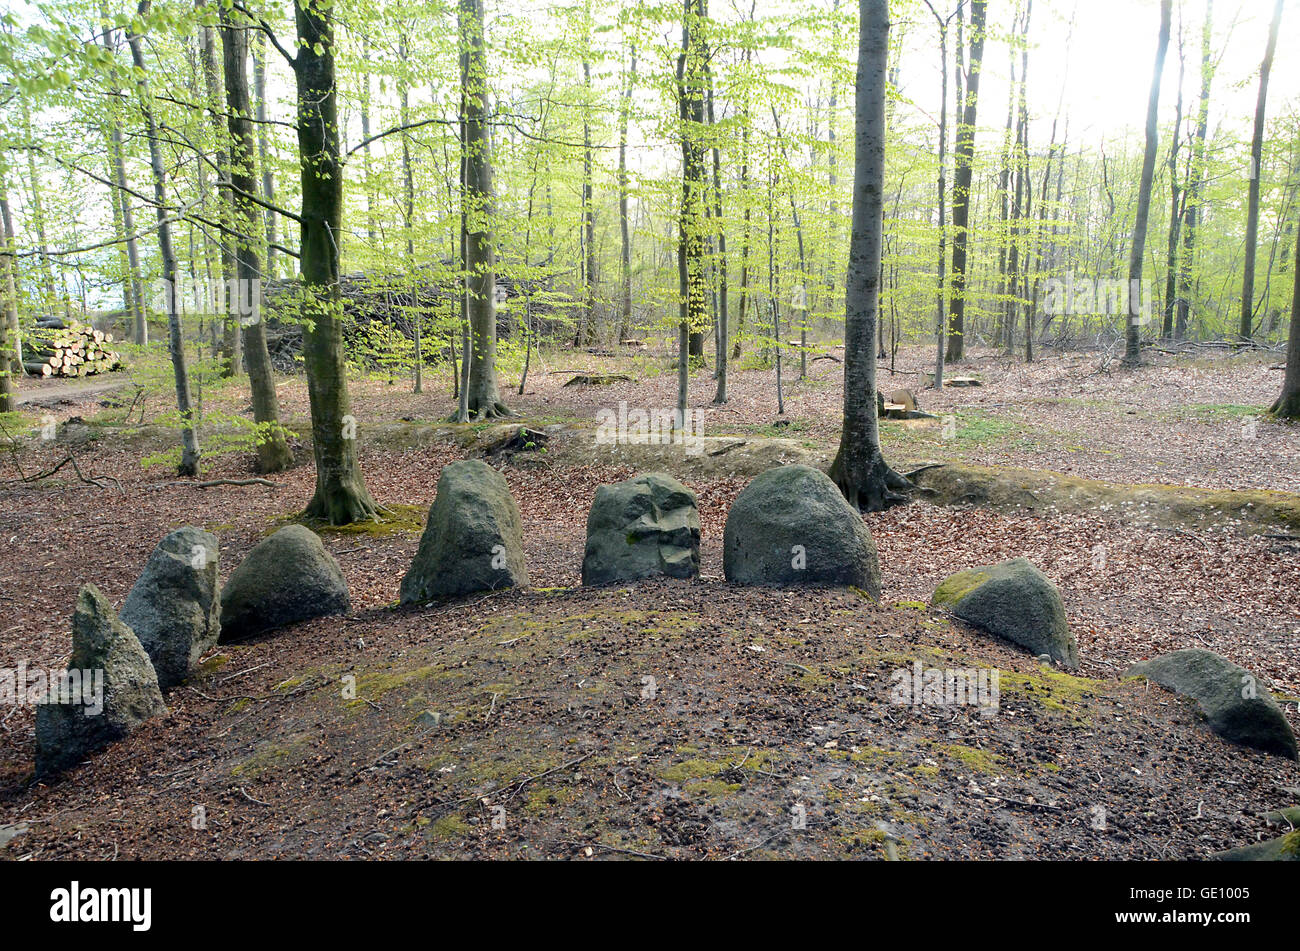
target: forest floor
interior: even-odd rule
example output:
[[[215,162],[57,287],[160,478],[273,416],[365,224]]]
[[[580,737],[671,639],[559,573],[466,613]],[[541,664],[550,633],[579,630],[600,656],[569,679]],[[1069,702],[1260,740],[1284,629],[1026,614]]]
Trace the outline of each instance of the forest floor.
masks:
[[[682,479],[698,494],[703,532],[699,581],[580,588],[585,516],[596,487],[633,473],[595,458],[575,467],[523,452],[502,467],[522,512],[532,588],[410,609],[393,606],[443,465],[466,454],[454,437],[402,442],[392,424],[441,421],[454,410],[447,378],[430,373],[421,396],[403,379],[366,378],[352,385],[366,483],[392,515],[384,524],[322,533],[347,575],[355,611],[214,651],[192,682],[168,694],[169,713],[54,782],[31,785],[32,709],[0,710],[0,857],[683,857],[1196,858],[1267,835],[1262,812],[1300,803],[1300,765],[1227,745],[1205,730],[1184,702],[1121,676],[1131,662],[1176,648],[1205,646],[1266,677],[1300,730],[1300,543],[1263,534],[1138,528],[1119,512],[1022,514],[914,503],[866,518],[881,551],[883,603],[846,590],[768,590],[727,585],[721,575],[721,534],[728,506],[748,479],[732,473]],[[929,348],[902,349],[894,376],[882,370],[881,388],[911,387],[924,409],[956,424],[884,422],[881,436],[891,461],[939,460],[1045,469],[1116,482],[1300,491],[1300,429],[1261,418],[1282,382],[1275,355],[1158,356],[1137,372],[1107,367],[1096,353],[1045,354],[1031,367],[982,351],[959,369],[984,385],[935,393],[922,387]],[[59,438],[0,451],[7,481],[45,472],[73,452],[88,485],[67,466],[48,478],[0,484],[0,668],[63,666],[75,591],[91,580],[119,605],[155,543],[175,526],[199,523],[220,536],[223,579],[254,544],[304,507],[313,487],[310,459],[264,486],[199,489],[139,460],[171,435],[154,428],[168,401],[165,387],[136,401],[133,386],[105,394],[51,386],[28,417],[56,416]],[[926,606],[935,585],[952,571],[1023,554],[1059,585],[1083,661],[1077,676],[1061,673]],[[671,408],[676,375],[653,353],[617,358],[565,351],[535,357],[524,396],[506,395],[524,422],[565,439],[608,407]],[[789,437],[821,452],[834,447],[840,417],[842,364],[816,359],[803,382],[785,366],[786,425],[777,425],[774,371],[739,368],[719,409],[707,371],[690,385],[706,433]],[[999,713],[892,704],[892,672],[922,668],[996,668],[1002,673]],[[286,376],[278,388],[291,427],[306,431],[306,381]],[[234,384],[205,391],[206,409],[247,415],[247,388]],[[232,452],[207,461],[205,478],[251,476],[249,453]],[[631,383],[564,387],[574,372],[627,373]],[[344,675],[356,676],[357,698],[344,699]]]

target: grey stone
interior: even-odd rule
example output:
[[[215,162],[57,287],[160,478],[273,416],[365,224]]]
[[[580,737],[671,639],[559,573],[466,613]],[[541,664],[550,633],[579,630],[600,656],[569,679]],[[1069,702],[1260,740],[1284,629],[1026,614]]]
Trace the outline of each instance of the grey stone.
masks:
[[[1215,853],[1210,856],[1212,860],[1233,862],[1256,861],[1300,861],[1300,831],[1294,831],[1284,836]]]
[[[587,521],[587,535],[582,572],[582,584],[599,584],[664,575],[680,578],[692,578],[698,575],[700,526],[695,494],[668,474],[655,472],[636,476],[623,482],[598,487]]]
[[[482,460],[470,459],[446,465],[439,476],[436,495],[414,561],[400,584],[401,603],[421,602],[434,598],[516,586],[528,586],[528,576],[523,547],[520,513],[503,476]]]
[[[153,665],[136,636],[118,617],[110,602],[90,583],[80,589],[72,619],[72,651],[68,666],[69,671],[99,672],[102,697],[92,699],[93,681],[83,677],[83,696],[51,698],[37,707],[35,727],[37,776],[55,774],[78,763],[88,755],[121,739],[150,717],[167,713]],[[96,710],[98,699],[102,699],[102,709]]]
[[[874,539],[859,513],[849,504],[833,481],[823,471],[802,465],[787,465],[764,471],[743,490],[731,506],[724,529],[724,574],[731,583],[781,586],[800,585],[843,585],[860,587],[878,601],[881,589],[879,561]]]
[[[229,642],[312,618],[349,613],[351,605],[346,582],[337,563],[316,534],[302,525],[289,525],[280,529],[254,547],[231,575],[221,594],[221,641]]]
[[[1142,676],[1174,692],[1191,698],[1196,702],[1210,729],[1228,741],[1292,759],[1298,758],[1296,738],[1282,711],[1258,677],[1216,653],[1200,648],[1191,648],[1177,651],[1135,664],[1126,671],[1126,676]]]
[[[168,534],[155,548],[121,608],[120,619],[133,631],[148,654],[157,674],[160,687],[165,690],[183,682],[203,654],[217,644],[220,631],[220,602],[218,582],[218,541],[215,536],[198,528],[187,526]]]
[[[1036,655],[1046,654],[1054,661],[1070,669],[1078,668],[1079,661],[1077,642],[1069,629],[1062,600],[1054,584],[1025,558],[1016,558],[996,565],[971,569],[951,575],[937,587],[932,598],[934,605],[948,608],[956,617],[1028,649]]]

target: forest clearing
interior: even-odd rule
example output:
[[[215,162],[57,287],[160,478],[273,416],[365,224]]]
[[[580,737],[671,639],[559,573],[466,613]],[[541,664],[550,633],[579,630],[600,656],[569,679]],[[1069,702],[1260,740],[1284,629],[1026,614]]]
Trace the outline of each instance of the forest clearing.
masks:
[[[239,862],[239,910],[296,928],[277,896],[349,909],[418,905],[428,897],[356,867],[368,860],[660,861],[921,860],[938,888],[974,904],[1042,884],[1033,861],[1070,862],[1071,922],[1257,925],[1290,913],[1272,863],[1300,861],[1300,64],[1287,55],[1300,0],[712,0],[341,2],[334,0],[0,0],[0,863],[16,913],[61,926],[111,920],[139,931],[176,929],[212,862]],[[904,877],[872,899],[935,894]],[[1025,928],[1058,913],[1056,901],[1027,901]],[[259,860],[331,862],[281,876]]]

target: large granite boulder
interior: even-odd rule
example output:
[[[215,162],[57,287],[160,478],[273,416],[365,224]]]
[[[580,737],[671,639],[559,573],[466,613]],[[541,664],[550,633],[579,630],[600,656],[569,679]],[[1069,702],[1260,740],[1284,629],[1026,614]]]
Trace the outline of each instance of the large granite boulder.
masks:
[[[623,482],[598,487],[587,521],[587,537],[582,572],[583,584],[598,584],[639,579],[659,575],[690,579],[698,575],[700,526],[695,494],[669,475],[662,473],[649,473],[636,476]]]
[[[1258,677],[1214,652],[1199,648],[1178,650],[1129,667],[1125,675],[1144,677],[1178,694],[1192,698],[1196,702],[1210,729],[1228,741],[1292,759],[1298,758],[1296,738],[1282,711]]]
[[[411,603],[442,597],[529,584],[523,548],[520,513],[503,476],[482,460],[469,459],[444,466],[438,481],[436,495],[413,563],[401,582],[400,602]]]
[[[1078,668],[1079,658],[1077,643],[1069,629],[1062,600],[1054,584],[1025,558],[1016,558],[996,565],[966,570],[948,577],[935,590],[932,601],[935,605],[948,608],[956,617],[1028,649],[1036,655],[1048,655],[1056,662],[1070,669]]]
[[[827,474],[805,465],[788,465],[764,471],[743,490],[731,506],[724,529],[724,574],[731,583],[780,586],[801,585],[852,585],[866,590],[875,600],[880,598],[881,581],[877,550],[869,529]]]
[[[64,685],[58,688],[51,684],[48,699],[37,707],[35,726],[37,776],[47,776],[71,767],[88,755],[126,736],[148,718],[167,713],[153,664],[136,636],[119,618],[109,601],[90,583],[80,588],[72,620],[72,650]]]
[[[161,688],[165,690],[183,682],[203,654],[217,644],[220,631],[220,600],[218,582],[218,542],[215,536],[198,528],[186,526],[167,535],[152,552],[141,575],[127,596],[119,617],[135,634],[151,659]]]
[[[351,605],[346,582],[338,564],[315,533],[302,525],[289,525],[280,529],[254,547],[231,575],[221,593],[220,635],[223,642],[236,640],[316,617],[349,613]]]

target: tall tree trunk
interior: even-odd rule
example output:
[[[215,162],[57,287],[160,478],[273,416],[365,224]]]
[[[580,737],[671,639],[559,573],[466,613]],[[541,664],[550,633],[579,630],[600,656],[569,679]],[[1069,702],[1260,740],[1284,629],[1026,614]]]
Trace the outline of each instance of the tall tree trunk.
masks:
[[[511,414],[499,396],[496,366],[495,240],[492,219],[495,211],[490,146],[490,104],[485,49],[483,0],[459,0],[459,11],[466,170],[463,197],[467,227],[468,315],[473,337],[468,380],[468,411],[471,416],[482,419]]]
[[[145,302],[137,238],[135,234],[134,214],[129,193],[124,158],[124,140],[120,121],[115,115],[109,119],[109,153],[110,177],[116,186],[113,190],[118,203],[126,258],[127,280],[128,317],[132,325],[134,343],[145,346],[148,342],[147,306]],[[116,49],[116,31],[108,28],[111,22],[106,5],[101,5],[102,41],[104,48],[113,53]]]
[[[0,178],[0,234],[5,260],[4,273],[0,277],[4,283],[0,288],[6,296],[6,304],[0,317],[4,322],[8,342],[9,370],[16,377],[24,372],[18,307],[19,293],[16,259],[16,243],[11,211],[5,182]],[[3,350],[0,350],[0,369],[4,369]]]
[[[876,394],[876,323],[879,317],[879,282],[882,240],[885,157],[885,96],[889,25],[888,0],[860,0],[859,48],[856,89],[855,154],[851,236],[846,286],[844,416],[840,444],[829,474],[851,504],[860,511],[878,511],[904,499],[894,491],[909,484],[884,461],[879,441]]]
[[[583,139],[584,143],[583,160],[582,201],[585,295],[584,314],[579,335],[581,344],[592,344],[596,338],[596,275],[595,218],[593,180],[593,161],[590,116],[590,110],[593,105],[591,97],[591,65],[585,54],[582,64],[584,87],[586,98],[583,113]]]
[[[1295,257],[1293,269],[1293,291],[1286,367],[1282,391],[1278,398],[1270,408],[1270,412],[1279,416],[1292,419],[1300,419],[1300,239],[1295,244]]]
[[[1179,66],[1175,118],[1167,162],[1170,184],[1170,216],[1166,252],[1166,279],[1161,337],[1167,340],[1173,337],[1174,319],[1176,307],[1178,264],[1178,248],[1182,216],[1181,202],[1182,194],[1178,178],[1178,157],[1180,146],[1183,111],[1183,84],[1185,73],[1185,58],[1182,29],[1182,22],[1180,16],[1178,51]]]
[[[634,44],[631,46],[626,88],[620,108],[618,159],[618,177],[621,242],[621,294],[618,339],[621,344],[627,337],[631,324],[632,302],[631,275],[631,231],[629,217],[629,181],[627,165],[627,148],[629,117],[635,88],[637,60],[636,48]]]
[[[948,78],[948,31],[950,19],[943,19],[927,0],[927,4],[939,25],[941,72],[941,102],[939,128],[937,193],[938,225],[939,232],[936,286],[935,365],[933,385],[936,390],[942,390],[945,358],[946,262],[947,249],[946,242],[946,189]]]
[[[1242,340],[1249,340],[1252,330],[1254,303],[1254,287],[1260,195],[1260,185],[1262,174],[1262,150],[1268,87],[1283,8],[1283,0],[1276,0],[1268,35],[1266,50],[1261,66],[1251,150],[1251,155],[1243,282],[1238,333]]]
[[[262,278],[258,236],[262,221],[258,207],[253,199],[258,190],[255,161],[255,145],[247,74],[249,24],[236,20],[232,9],[220,6],[222,44],[227,120],[230,142],[229,178],[231,187],[233,229],[241,233],[236,252],[239,287],[235,300],[252,304],[254,313],[234,315],[242,327],[244,362],[248,374],[255,422],[259,425],[258,468],[264,474],[288,469],[293,460],[279,418],[278,398],[261,315]]]
[[[1207,0],[1205,18],[1202,31],[1200,76],[1201,84],[1196,131],[1191,151],[1188,186],[1184,198],[1183,223],[1182,229],[1183,251],[1179,267],[1179,287],[1173,339],[1181,340],[1186,337],[1190,314],[1196,234],[1199,221],[1205,168],[1205,152],[1208,127],[1209,98],[1214,69],[1211,46],[1212,40],[1213,0]]]
[[[729,300],[726,228],[723,216],[723,202],[721,168],[721,149],[716,143],[712,150],[713,169],[714,219],[718,237],[717,256],[718,286],[717,342],[716,359],[718,381],[713,403],[721,405],[727,402]],[[712,78],[710,73],[707,103],[707,117],[710,128],[715,125],[714,92]]]
[[[704,148],[700,140],[705,120],[704,73],[707,55],[705,34],[707,14],[705,0],[683,0],[682,51],[678,58],[676,76],[682,157],[682,187],[679,226],[678,257],[680,307],[677,425],[684,426],[691,356],[702,356],[702,331],[707,319],[707,305],[704,254],[704,219],[706,189]]]
[[[402,135],[401,155],[403,178],[403,211],[406,258],[406,266],[411,274],[415,275],[414,231],[415,193],[409,140],[405,131]],[[421,335],[421,311],[413,296],[409,317],[411,322],[414,351],[414,380],[413,393],[422,394],[423,355]],[[400,122],[402,126],[410,125],[409,89],[404,75],[399,81]],[[408,53],[407,39],[404,35],[399,41],[399,58],[405,63]]]
[[[220,179],[224,182],[229,180],[229,156],[225,141],[226,130],[221,118],[222,88],[221,68],[216,53],[216,43],[213,28],[205,23],[201,28],[202,45],[201,49],[207,106],[216,148],[216,163]],[[242,344],[239,319],[226,314],[222,324],[222,376],[234,377],[243,373]],[[228,288],[236,277],[237,264],[232,239],[223,233],[219,239],[223,284]],[[232,200],[229,188],[222,185],[218,190],[217,208],[219,221],[228,227]],[[203,10],[206,0],[195,0],[196,9]]]
[[[44,209],[44,193],[35,158],[35,150],[27,149],[27,157],[31,196],[31,206],[29,218],[36,235],[40,266],[39,270],[41,281],[46,297],[45,306],[50,308],[54,307],[59,295],[55,283],[49,252]],[[32,126],[28,99],[24,96],[18,96],[23,126],[28,138],[32,138]]]
[[[1146,140],[1129,263],[1126,325],[1125,364],[1135,366],[1141,362],[1140,345],[1140,326],[1135,310],[1142,296],[1140,291],[1143,271],[1143,259],[1158,141],[1158,109],[1162,72],[1169,42],[1172,0],[1162,0],[1160,28],[1148,104],[1145,135]]]
[[[952,217],[954,230],[948,332],[947,360],[951,362],[963,359],[964,349],[966,286],[968,261],[970,195],[973,173],[978,97],[984,42],[986,11],[986,0],[974,0],[971,10],[969,71],[965,86],[965,94],[955,148],[955,166]]]
[[[258,161],[261,172],[262,196],[268,204],[275,204],[274,170],[271,166],[269,142],[267,133],[268,113],[266,79],[266,35],[256,30],[252,49],[254,68],[254,92],[256,104]],[[265,276],[275,278],[277,274],[275,242],[277,233],[276,212],[268,206],[264,210],[266,249]]]
[[[294,64],[298,104],[297,128],[301,173],[300,267],[305,295],[304,315],[310,322],[304,333],[303,355],[308,381],[316,474],[315,492],[304,514],[337,525],[378,518],[378,509],[365,484],[358,460],[356,419],[351,415],[339,293],[341,221],[343,205],[343,169],[340,161],[334,26],[312,0],[295,0],[295,18],[299,49]]]
[[[178,309],[177,265],[173,248],[166,185],[166,175],[148,81],[148,73],[143,55],[143,36],[132,31],[127,37],[137,76],[138,101],[144,118],[150,153],[163,281],[168,292],[165,296],[168,301],[169,350],[172,363],[177,404],[182,426],[182,455],[178,470],[180,475],[195,476],[198,472],[200,451],[193,418],[192,401],[180,315]],[[145,20],[148,16],[152,0],[139,0],[138,19]]]

